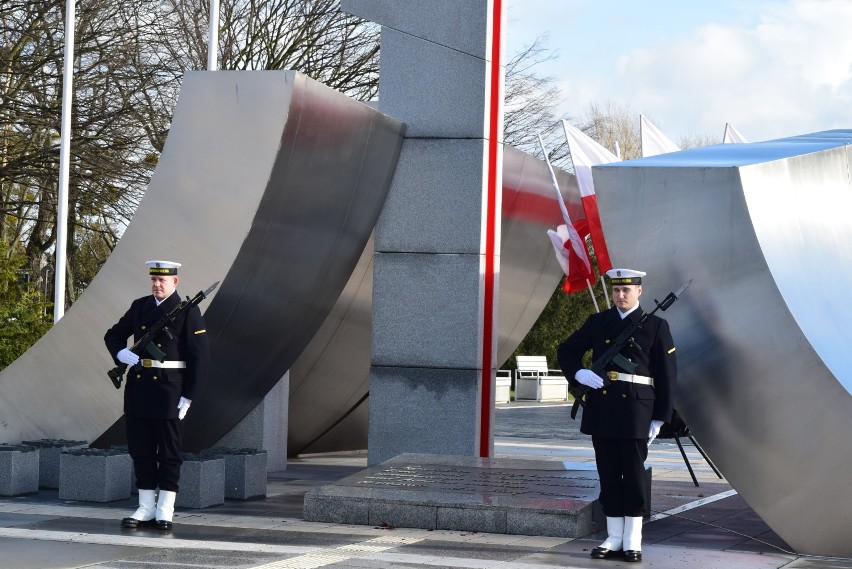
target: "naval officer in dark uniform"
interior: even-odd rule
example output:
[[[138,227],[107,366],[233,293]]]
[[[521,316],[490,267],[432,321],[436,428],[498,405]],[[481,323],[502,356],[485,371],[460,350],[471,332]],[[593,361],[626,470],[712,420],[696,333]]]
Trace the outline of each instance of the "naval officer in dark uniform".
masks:
[[[130,366],[125,387],[124,405],[129,453],[133,461],[139,495],[139,508],[128,518],[122,519],[121,528],[134,528],[153,520],[156,528],[167,532],[172,529],[172,520],[182,461],[181,453],[182,421],[208,374],[210,355],[208,335],[199,308],[195,306],[181,313],[171,325],[152,342],[166,355],[161,362],[149,353],[136,354],[127,348],[127,340],[132,335],[135,342],[146,333],[146,328],[154,324],[180,304],[181,299],[176,289],[179,281],[177,274],[180,263],[155,260],[148,263],[152,294],[133,301],[129,309],[105,335],[105,343],[114,360]]]
[[[596,360],[625,327],[641,318],[644,312],[639,304],[645,272],[625,269],[614,269],[607,272],[611,280],[612,296],[615,306],[608,310],[590,316],[585,323],[558,348],[558,361],[566,377],[589,387],[582,414],[581,432],[592,436],[601,489],[599,500],[607,520],[607,540],[591,551],[591,557],[598,559],[621,557],[630,562],[641,561],[642,518],[647,508],[644,465],[649,445],[659,433],[661,426],[671,418],[677,373],[674,343],[667,322],[653,314],[633,337],[635,344],[626,346],[620,354],[639,365],[630,375],[612,363],[607,369],[608,385],[604,387],[604,379],[584,367],[583,358],[587,351],[592,350],[592,361]]]

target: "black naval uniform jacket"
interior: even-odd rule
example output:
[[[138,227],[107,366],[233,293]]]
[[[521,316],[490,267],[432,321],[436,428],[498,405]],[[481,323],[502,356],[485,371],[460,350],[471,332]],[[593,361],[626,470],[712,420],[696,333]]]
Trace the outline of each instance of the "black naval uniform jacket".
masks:
[[[181,396],[191,400],[195,399],[208,374],[210,355],[209,340],[199,308],[195,306],[180,314],[169,327],[172,333],[173,340],[163,331],[153,342],[166,354],[165,360],[186,361],[186,368],[145,368],[140,363],[128,369],[124,397],[124,413],[129,416],[148,418],[177,419],[178,415],[177,405]],[[106,346],[114,360],[117,353],[127,347],[127,337],[134,335],[134,343],[146,333],[146,329],[179,305],[181,296],[176,291],[157,306],[153,294],[134,300],[129,309],[114,326],[107,331],[104,338]],[[149,358],[153,357],[143,351],[139,358]]]
[[[654,387],[622,381],[614,381],[604,388],[588,390],[582,414],[581,432],[594,436],[613,438],[647,439],[651,420],[670,421],[673,410],[673,400],[677,376],[675,350],[668,323],[654,314],[633,337],[639,348],[626,346],[620,353],[639,365],[633,374],[654,378]],[[577,371],[585,367],[582,362],[584,354],[591,349],[594,362],[627,325],[642,318],[643,312],[641,306],[622,320],[616,307],[591,315],[583,325],[558,347],[558,361],[563,372],[570,382],[576,384],[574,377]],[[610,363],[606,371],[625,371]]]

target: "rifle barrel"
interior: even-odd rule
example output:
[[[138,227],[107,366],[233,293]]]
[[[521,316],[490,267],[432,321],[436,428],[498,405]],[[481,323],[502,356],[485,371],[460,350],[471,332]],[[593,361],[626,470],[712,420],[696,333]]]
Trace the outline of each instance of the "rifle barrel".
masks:
[[[694,279],[691,279],[686,283],[677,291],[674,294],[676,298],[679,298],[692,283]]]

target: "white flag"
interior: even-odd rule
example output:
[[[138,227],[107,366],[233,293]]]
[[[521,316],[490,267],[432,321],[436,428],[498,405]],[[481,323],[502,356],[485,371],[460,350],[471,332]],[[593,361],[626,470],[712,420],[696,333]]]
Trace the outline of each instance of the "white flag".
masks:
[[[681,149],[677,146],[646,118],[640,114],[640,132],[642,157],[648,157],[666,153],[676,152]]]
[[[730,123],[726,123],[723,139],[723,143],[746,143],[748,142]]]

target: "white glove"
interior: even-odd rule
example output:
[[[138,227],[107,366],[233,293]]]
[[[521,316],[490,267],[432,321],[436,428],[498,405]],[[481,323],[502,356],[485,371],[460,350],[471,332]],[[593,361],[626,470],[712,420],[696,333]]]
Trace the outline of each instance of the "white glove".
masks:
[[[648,444],[650,445],[653,441],[658,435],[664,422],[659,420],[652,420],[650,425],[648,437]]]
[[[602,387],[604,383],[603,379],[589,369],[580,369],[575,374],[575,379],[580,383],[594,389]]]
[[[178,416],[179,420],[183,420],[191,404],[191,400],[186,399],[185,397],[181,396],[177,407],[179,411]]]
[[[139,361],[139,356],[125,347],[116,354],[116,358],[121,362],[127,365],[136,365]]]

